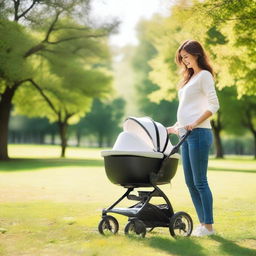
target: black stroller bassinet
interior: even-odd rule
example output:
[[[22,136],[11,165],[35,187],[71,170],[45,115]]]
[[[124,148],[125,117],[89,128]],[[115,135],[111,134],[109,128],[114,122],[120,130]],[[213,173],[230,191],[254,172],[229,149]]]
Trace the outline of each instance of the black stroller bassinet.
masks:
[[[170,141],[165,127],[161,124],[148,117],[137,118],[130,117],[125,120],[123,127],[123,131],[118,137],[112,150],[106,151],[101,151],[104,158],[105,169],[108,179],[113,183],[127,188],[127,191],[112,205],[108,208],[102,210],[102,219],[99,224],[98,229],[101,234],[113,233],[117,233],[119,228],[118,220],[107,213],[117,213],[129,217],[129,221],[125,228],[125,234],[134,234],[144,237],[147,231],[150,231],[156,227],[169,227],[170,234],[173,236],[188,236],[191,234],[193,227],[192,219],[187,213],[183,212],[174,213],[171,203],[167,197],[157,185],[168,184],[175,175],[177,169],[179,157],[178,151],[180,146],[189,134],[188,132],[177,145],[173,146]],[[125,198],[139,202],[128,208],[113,208]],[[148,203],[154,197],[162,197],[166,204],[156,205]],[[138,191],[138,195],[129,194],[135,189],[141,187],[152,187],[153,191]]]

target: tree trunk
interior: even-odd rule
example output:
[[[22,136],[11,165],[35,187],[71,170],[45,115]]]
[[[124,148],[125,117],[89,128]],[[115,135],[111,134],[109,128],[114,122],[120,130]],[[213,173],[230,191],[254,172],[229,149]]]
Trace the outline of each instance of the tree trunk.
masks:
[[[67,129],[68,125],[66,121],[60,121],[58,122],[59,128],[59,130],[61,142],[61,157],[64,158],[65,156],[67,144]]]
[[[76,133],[77,142],[76,146],[79,147],[80,147],[81,143],[81,133],[82,132],[78,131]]]
[[[248,129],[252,132],[254,139],[254,157],[256,160],[256,130],[253,123],[253,116],[252,111],[253,107],[248,107],[250,108],[246,109],[244,119],[245,117],[245,123],[244,121],[245,127],[250,128]]]
[[[220,136],[220,130],[216,129],[213,129],[214,137],[214,142],[216,150],[216,158],[224,158],[223,153],[223,149]]]
[[[100,132],[98,135],[98,147],[101,148],[102,148],[103,144],[103,134]]]
[[[7,86],[4,92],[1,96],[0,103],[0,160],[7,160],[9,159],[8,152],[8,130],[10,115],[12,104],[12,99],[17,88],[17,86],[15,86],[11,88]]]
[[[220,133],[222,128],[221,129],[220,118],[220,112],[218,112],[217,115],[217,121],[213,120],[211,120],[212,130],[213,128],[214,139],[214,143],[216,150],[216,158],[224,158],[223,149],[221,141]]]
[[[256,159],[256,132],[253,132],[254,142],[254,159]]]
[[[51,145],[55,145],[55,132],[52,132],[51,135]]]
[[[39,144],[43,144],[44,146],[45,142],[45,133],[44,132],[40,132],[39,135]]]

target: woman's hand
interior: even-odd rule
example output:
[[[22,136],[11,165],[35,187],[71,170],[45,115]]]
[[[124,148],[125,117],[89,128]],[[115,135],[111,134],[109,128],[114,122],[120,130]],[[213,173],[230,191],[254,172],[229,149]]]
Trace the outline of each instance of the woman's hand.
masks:
[[[176,125],[174,125],[170,127],[167,127],[167,130],[168,134],[174,134],[178,135],[178,130]]]

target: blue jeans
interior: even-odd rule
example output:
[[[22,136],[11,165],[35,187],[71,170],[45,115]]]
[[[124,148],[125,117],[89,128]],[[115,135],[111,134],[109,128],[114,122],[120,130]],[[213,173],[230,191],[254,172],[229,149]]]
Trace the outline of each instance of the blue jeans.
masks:
[[[208,160],[209,152],[212,142],[213,138],[211,129],[203,128],[195,128],[187,138],[182,145],[182,160],[185,178],[186,183],[188,188],[194,205],[199,219],[200,223],[211,224],[213,223],[213,203],[212,194],[208,184],[207,177]]]

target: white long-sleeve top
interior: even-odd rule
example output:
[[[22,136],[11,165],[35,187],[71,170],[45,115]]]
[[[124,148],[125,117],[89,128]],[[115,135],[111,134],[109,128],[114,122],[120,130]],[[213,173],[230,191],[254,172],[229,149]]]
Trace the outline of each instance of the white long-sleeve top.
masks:
[[[179,104],[177,115],[178,127],[183,127],[190,124],[194,122],[208,110],[213,114],[217,112],[219,108],[219,103],[214,85],[214,81],[211,73],[206,70],[202,70],[197,74],[189,80],[189,82],[182,87],[178,92]],[[197,126],[199,128],[211,128],[210,120],[208,118]]]

